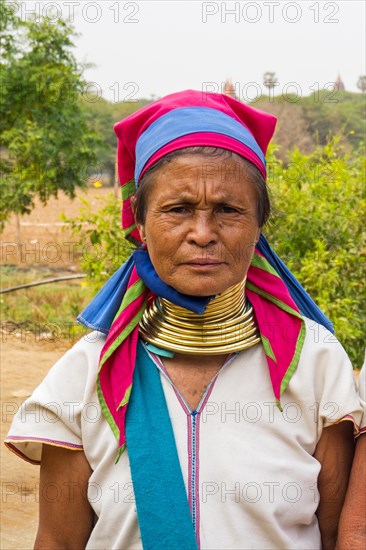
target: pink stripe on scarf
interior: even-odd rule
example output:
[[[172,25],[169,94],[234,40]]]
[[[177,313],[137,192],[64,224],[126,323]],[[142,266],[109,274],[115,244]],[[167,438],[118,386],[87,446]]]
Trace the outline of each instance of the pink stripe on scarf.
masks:
[[[128,400],[124,406],[120,407],[122,400],[126,398],[126,393],[132,384],[134,368],[136,359],[138,336],[138,325],[133,328],[122,342],[118,346],[102,366],[99,375],[100,384],[105,402],[112,416],[120,431],[120,446],[125,442],[125,418]],[[111,329],[101,352],[100,361],[106,352],[119,336],[123,330],[136,320],[136,316],[143,306],[149,292],[148,288],[146,291],[137,296],[119,315],[112,325]],[[127,296],[129,290],[135,283],[140,281],[135,267],[131,274],[126,293]]]
[[[254,309],[257,323],[261,336],[267,338],[275,357],[275,361],[267,355],[267,361],[271,380],[275,396],[279,401],[281,392],[281,384],[295,354],[301,327],[303,322],[298,308],[288,291],[287,287],[279,277],[263,269],[251,265],[248,271],[247,280],[269,295],[293,310],[293,315],[280,306],[246,287],[246,293]],[[261,255],[256,250],[256,254]]]

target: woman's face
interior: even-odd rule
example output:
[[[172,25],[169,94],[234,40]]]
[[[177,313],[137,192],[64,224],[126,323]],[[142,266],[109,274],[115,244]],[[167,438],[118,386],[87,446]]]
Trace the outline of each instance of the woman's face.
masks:
[[[159,276],[163,281],[182,293],[195,296],[206,296],[218,294],[235,284],[243,280],[249,267],[260,232],[256,216],[257,194],[254,186],[246,175],[244,165],[233,157],[227,160],[211,158],[200,155],[187,153],[176,157],[158,170],[148,196],[146,220],[144,224],[137,224],[141,237],[145,239],[151,260]]]

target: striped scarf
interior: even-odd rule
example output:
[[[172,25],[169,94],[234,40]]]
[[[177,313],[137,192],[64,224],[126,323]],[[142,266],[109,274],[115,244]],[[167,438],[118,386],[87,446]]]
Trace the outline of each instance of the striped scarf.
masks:
[[[106,339],[105,345],[101,351],[97,381],[97,392],[103,413],[118,442],[120,456],[126,446],[125,421],[132,387],[138,340],[138,326],[149,301],[154,299],[157,294],[156,284],[159,280],[156,273],[151,273],[151,263],[147,253],[139,250],[129,267],[127,287]],[[305,324],[299,309],[280,276],[260,251],[256,249],[247,275],[246,294],[253,307],[257,324],[267,361],[274,394],[279,407],[280,399],[297,367],[305,336]],[[183,295],[179,295],[184,299],[177,304],[202,312],[205,306],[200,305]],[[170,287],[161,281],[161,290],[158,295],[167,295],[164,286],[171,291]],[[167,294],[176,304],[178,300],[171,294]],[[207,305],[208,299],[203,299]],[[153,293],[151,287],[155,289]]]

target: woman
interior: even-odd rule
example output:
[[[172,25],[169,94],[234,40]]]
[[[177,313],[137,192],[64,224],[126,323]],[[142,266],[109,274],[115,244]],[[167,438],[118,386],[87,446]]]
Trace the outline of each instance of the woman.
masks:
[[[123,227],[128,238],[140,246],[78,318],[95,331],[72,348],[53,368],[14,421],[6,444],[24,457],[41,463],[40,522],[35,548],[219,548],[334,548],[339,514],[344,497],[353,450],[353,426],[361,413],[348,358],[330,332],[312,319],[328,322],[260,235],[270,211],[265,179],[265,153],[275,127],[275,118],[224,95],[187,91],[165,96],[117,124],[119,173],[123,200]]]
[[[351,472],[349,484],[343,508],[339,525],[339,534],[337,542],[337,550],[364,550],[366,547],[366,527],[365,523],[366,501],[366,360],[360,371],[358,380],[360,397],[363,408],[363,414],[358,435],[354,459]]]

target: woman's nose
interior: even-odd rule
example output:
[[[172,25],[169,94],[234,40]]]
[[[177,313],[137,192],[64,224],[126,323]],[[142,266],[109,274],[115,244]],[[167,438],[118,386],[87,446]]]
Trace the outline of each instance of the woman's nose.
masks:
[[[189,242],[197,245],[203,247],[216,243],[218,239],[216,223],[213,218],[212,213],[206,212],[195,213],[190,222],[190,226],[189,231],[187,235]]]

